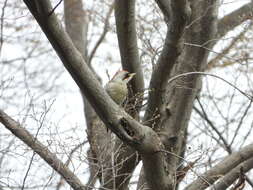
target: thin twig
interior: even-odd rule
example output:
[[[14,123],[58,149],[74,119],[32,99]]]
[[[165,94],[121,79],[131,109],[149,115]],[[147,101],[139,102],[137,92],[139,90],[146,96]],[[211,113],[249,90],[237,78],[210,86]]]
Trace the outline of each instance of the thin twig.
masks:
[[[68,167],[71,161],[73,154],[80,148],[88,142],[86,139],[85,141],[84,141],[73,148],[70,153],[66,162],[65,161],[65,166],[66,166]],[[61,177],[58,183],[57,182],[56,190],[59,190],[63,184],[64,179],[62,175]]]
[[[171,78],[168,80],[168,84],[179,78],[190,75],[202,75],[211,76],[219,79],[223,81],[234,88],[238,91],[243,95],[249,99],[251,101],[253,100],[253,96],[252,96],[241,90],[230,82],[221,77],[214,74],[207,73],[203,72],[186,72],[188,73],[183,73],[175,76]]]
[[[51,16],[59,5],[61,4],[63,0],[60,0],[52,10],[52,12],[51,10],[48,16]]]
[[[186,163],[190,166],[190,162],[185,159],[185,158],[178,155],[172,152],[162,149],[156,152],[162,152],[168,154],[169,154],[176,157],[180,159]],[[199,175],[194,171],[192,167],[190,167],[190,170],[200,178],[207,184],[210,186],[211,185],[203,176]],[[196,162],[202,157],[200,157],[193,162]]]
[[[248,112],[251,107],[252,103],[252,99],[249,104],[246,108],[242,116],[236,129],[233,137],[231,141],[230,146],[234,143],[234,141],[237,136],[239,129],[240,129],[244,119],[245,119],[246,116]]]
[[[251,27],[253,23],[252,21],[240,34],[239,32],[239,35],[232,39],[232,40],[228,46],[223,49],[221,53],[219,53],[213,58],[209,61],[207,65],[207,69],[210,69],[216,67],[220,67],[228,65],[226,64],[219,65],[217,64],[218,60],[221,60],[225,55],[229,53],[229,52],[238,42],[245,34]],[[234,63],[236,63],[235,61]]]
[[[33,141],[35,141],[33,142],[37,141],[37,139],[40,129],[41,129],[46,118],[47,113],[51,110],[52,104],[53,106],[54,100],[49,106],[47,109],[46,104],[45,105],[45,110],[46,108],[45,112],[42,113],[40,117],[40,124],[38,129],[36,133]],[[30,160],[28,168],[24,177],[21,189],[22,190],[24,189],[25,183],[28,176],[28,174],[31,168],[34,158],[34,157],[36,154],[35,150],[34,152],[33,150],[33,154]]]
[[[194,110],[202,117],[206,120],[206,121],[219,137],[223,143],[223,144],[225,147],[226,151],[230,154],[232,153],[231,147],[219,131],[214,125],[208,117],[207,113],[206,113],[204,108],[203,107],[203,106],[200,101],[198,97],[197,100],[197,101],[202,111],[202,114],[199,109],[198,111],[198,108],[194,107]]]
[[[114,7],[114,1],[112,5],[111,5],[107,14],[104,22],[105,22],[103,31],[100,37],[96,43],[89,56],[88,57],[88,65],[90,65],[93,58],[98,48],[103,41],[108,31],[109,25],[109,21],[111,13],[112,14]]]

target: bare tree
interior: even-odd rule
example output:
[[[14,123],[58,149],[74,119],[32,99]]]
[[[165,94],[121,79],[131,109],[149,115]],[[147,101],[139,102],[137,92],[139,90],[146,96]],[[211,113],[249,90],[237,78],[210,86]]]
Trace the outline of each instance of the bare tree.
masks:
[[[63,178],[74,190],[89,189],[95,189],[95,182],[99,180],[100,189],[119,189],[123,190],[131,188],[144,189],[157,189],[162,190],[182,188],[189,190],[202,189],[227,189],[235,182],[234,189],[244,188],[246,183],[253,188],[251,180],[246,174],[252,167],[253,145],[249,143],[249,137],[252,132],[252,123],[250,119],[252,102],[252,82],[250,78],[250,48],[247,44],[251,40],[252,1],[218,19],[218,10],[222,2],[215,0],[203,0],[199,1],[189,0],[158,0],[152,3],[152,7],[143,2],[136,4],[134,0],[109,2],[103,1],[103,7],[92,7],[94,12],[90,13],[81,0],[64,0],[64,15],[65,31],[56,13],[61,1],[52,6],[49,0],[24,0],[25,4],[41,28],[66,69],[80,89],[84,105],[84,116],[86,120],[87,134],[89,148],[86,154],[89,168],[89,180],[84,180],[69,166],[74,153],[82,147],[86,141],[76,144],[70,152],[66,163],[57,157],[50,145],[41,142],[39,132],[45,122],[45,118],[51,106],[46,105],[37,129],[34,135],[24,127],[26,120],[22,122],[17,122],[0,108],[0,122],[14,135],[32,149],[32,154],[26,174],[29,172],[37,154],[55,171],[59,173],[61,177],[56,183],[49,186],[59,189],[63,187]],[[129,86],[129,94],[124,107],[116,105],[104,90],[101,84],[101,79],[92,65],[100,47],[108,34],[112,34],[116,30],[121,63],[123,69],[136,73],[136,76]],[[249,20],[247,25],[226,44],[221,53],[217,53],[216,47],[228,33]],[[205,72],[219,68],[234,68],[235,70],[242,69],[239,75],[234,70],[232,80]],[[92,40],[95,36],[89,36],[90,26],[96,23],[92,14],[103,14],[100,28],[101,32],[96,40]],[[203,149],[198,147],[191,151],[188,147],[201,137],[213,139],[217,143]],[[225,97],[219,98],[220,94],[215,92],[212,80],[223,82],[230,91]],[[130,184],[135,170],[140,162],[143,168],[138,173],[138,179],[134,186]],[[148,85],[144,86],[145,78],[143,72],[146,68],[151,70]],[[113,9],[116,28],[110,25]],[[26,189],[26,175],[19,189]],[[4,44],[3,32],[1,30],[1,49]],[[189,154],[193,154],[194,158],[188,161]],[[14,144],[10,140],[7,150]],[[7,151],[3,151],[2,158],[6,157]],[[6,6],[8,1],[4,1],[2,11]],[[245,86],[236,84],[247,81]],[[141,12],[142,7],[147,7],[146,11]],[[105,7],[105,11],[99,12],[99,9]],[[0,183],[0,189],[6,187]],[[145,60],[151,64],[145,65]],[[243,82],[240,80],[243,72]],[[3,92],[6,87],[2,84]],[[7,98],[4,102],[8,105]],[[195,177],[190,180],[190,175]],[[2,13],[2,24],[4,18]],[[235,105],[238,100],[240,104]]]

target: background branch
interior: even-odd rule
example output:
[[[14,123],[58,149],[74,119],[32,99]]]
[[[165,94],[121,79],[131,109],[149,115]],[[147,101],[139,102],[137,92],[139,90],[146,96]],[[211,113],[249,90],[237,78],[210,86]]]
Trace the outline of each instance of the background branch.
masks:
[[[200,190],[205,189],[210,185],[214,183],[224,175],[229,172],[240,164],[244,162],[245,160],[250,159],[253,155],[253,144],[250,144],[241,149],[240,151],[232,153],[232,154],[227,156],[219,163],[213,167],[203,174],[197,180],[193,181],[190,185],[186,187],[186,190],[194,190],[198,189]],[[205,180],[204,182],[202,178],[206,179]],[[208,183],[208,184],[205,182],[206,180]]]
[[[39,24],[62,61],[65,67],[69,72],[79,87],[81,91],[89,101],[99,116],[103,121],[107,127],[111,129],[123,142],[135,148],[142,156],[145,170],[150,170],[150,163],[156,163],[155,167],[152,166],[153,173],[146,176],[152,189],[155,187],[164,190],[173,184],[171,179],[167,180],[173,175],[168,175],[167,164],[164,160],[166,156],[162,153],[153,154],[160,149],[162,145],[157,134],[148,127],[142,125],[127,114],[112,101],[109,96],[101,86],[86,64],[83,58],[71,42],[70,38],[64,31],[55,14],[48,15],[52,9],[49,0],[24,0],[29,9]],[[125,128],[131,129],[133,135],[128,134]],[[153,178],[154,173],[162,177]]]
[[[62,161],[58,159],[55,155],[48,150],[48,148],[41,143],[34,137],[24,128],[20,126],[20,125],[4,112],[0,109],[0,122],[18,138],[22,141],[41,157],[44,160],[56,171],[62,176],[71,187],[75,190],[85,190],[85,186],[82,183],[76,176],[73,172],[68,169]]]
[[[253,15],[253,3],[251,2],[247,4],[225,16],[218,21],[217,32],[216,36],[218,39],[222,37],[228,32],[232,30],[236,27],[238,26],[245,21],[248,20],[252,19]]]
[[[113,1],[112,6],[111,4],[108,12],[105,18],[103,31],[97,42],[96,41],[95,45],[91,51],[90,55],[88,57],[88,65],[91,65],[92,60],[95,55],[96,52],[98,48],[105,38],[109,28],[109,20],[114,8],[114,3]]]

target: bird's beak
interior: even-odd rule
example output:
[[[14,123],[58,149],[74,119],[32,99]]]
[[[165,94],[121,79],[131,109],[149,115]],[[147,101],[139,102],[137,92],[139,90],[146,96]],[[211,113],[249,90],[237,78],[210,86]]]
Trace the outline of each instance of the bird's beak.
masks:
[[[137,74],[135,73],[130,73],[129,76],[129,78],[131,78],[135,75]]]
[[[124,80],[127,82],[129,82],[134,76],[135,75],[137,74],[135,73],[129,73],[127,78]]]

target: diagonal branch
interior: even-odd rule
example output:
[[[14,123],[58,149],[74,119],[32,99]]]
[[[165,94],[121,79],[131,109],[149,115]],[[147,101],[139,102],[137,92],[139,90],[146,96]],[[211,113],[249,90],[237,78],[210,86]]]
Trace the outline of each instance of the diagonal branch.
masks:
[[[90,149],[87,153],[88,153],[88,161],[90,173],[89,179],[87,183],[88,189],[92,189],[97,179],[99,173],[100,163],[104,163],[105,158],[106,158],[110,151],[108,150],[109,148],[110,135],[106,131],[104,125],[97,115],[85,96],[82,94],[84,109],[87,131],[87,136],[89,141]],[[87,52],[87,40],[88,24],[89,20],[86,14],[87,12],[83,7],[83,0],[64,0],[64,18],[66,30],[72,41],[75,46],[83,56],[85,60],[88,60],[88,66],[92,69],[90,62],[92,55],[94,55],[99,45],[98,42],[95,47],[91,52],[93,52],[89,58]],[[105,25],[104,30],[108,28],[110,12],[112,12],[112,6],[111,9],[107,16]],[[105,36],[106,32],[104,32],[100,39],[100,43]],[[107,155],[103,150],[106,145]],[[104,160],[100,162],[97,160]],[[98,75],[95,76],[99,79]],[[58,188],[60,188],[60,182]],[[93,69],[93,73],[96,74],[94,71]]]
[[[205,189],[210,185],[214,183],[224,175],[229,172],[234,168],[248,159],[252,158],[253,156],[253,144],[251,144],[244,147],[244,148],[237,152],[233,153],[230,155],[224,158],[222,161],[199,177],[197,180],[193,181],[190,185],[185,188],[187,190],[196,190],[196,189],[200,190]],[[206,180],[208,182],[208,184],[205,182]],[[205,180],[205,181],[203,181],[203,177]]]
[[[219,61],[222,60],[222,58],[229,58],[225,56],[234,48],[236,44],[238,44],[245,34],[245,33],[249,31],[253,23],[252,23],[248,26],[241,32],[235,37],[232,40],[222,51],[223,52],[219,53],[213,58],[208,62],[207,69],[208,70],[213,69],[211,68],[221,67],[221,68],[232,65],[238,63],[235,61],[224,62],[221,64],[220,65]]]
[[[221,140],[225,150],[230,154],[232,153],[231,147],[223,136],[222,134],[213,123],[209,118],[198,97],[197,100],[197,101],[201,109],[201,111],[196,107],[194,106],[193,108],[196,112],[201,118],[205,119],[205,120],[208,124],[214,131],[218,136],[219,138],[217,139]],[[216,143],[222,144],[219,141]]]
[[[99,83],[98,81],[85,62],[82,56],[74,46],[69,37],[63,29],[55,14],[53,12],[49,17],[52,7],[49,0],[23,0],[37,21],[47,37],[68,71],[79,87],[81,91],[86,97],[98,115],[108,128],[112,130],[124,143],[129,145],[140,153],[143,160],[144,170],[148,171],[152,170],[152,175],[146,175],[146,178],[151,188],[155,188],[163,190],[173,187],[173,179],[170,178],[173,176],[173,171],[168,170],[168,167],[166,161],[166,155],[158,150],[164,149],[164,148],[157,134],[150,128],[139,123],[131,117],[125,112],[112,100]],[[153,174],[157,174],[158,178],[153,178]],[[155,166],[151,164],[155,162]]]
[[[56,171],[62,176],[71,187],[75,190],[85,190],[85,186],[82,183],[71,170],[68,169],[63,162],[56,157],[56,155],[49,151],[48,148],[41,143],[24,128],[20,126],[20,124],[15,121],[9,116],[1,110],[0,111],[0,122],[17,137],[32,149]]]
[[[119,124],[119,120],[124,112],[120,110],[119,106],[114,103],[109,96],[102,87],[98,81],[85,62],[82,55],[80,53],[75,47],[71,40],[65,31],[54,13],[49,16],[49,14],[52,9],[50,2],[47,0],[24,0],[27,6],[39,24],[44,32],[63,63],[63,64],[75,81],[79,87],[81,91],[86,97],[96,112],[107,126],[119,136],[127,141],[131,141],[131,137],[125,133],[123,127]]]
[[[217,29],[218,29],[217,34],[217,38],[221,38],[222,37],[228,32],[232,30],[239,25],[245,21],[253,18],[253,3],[251,2],[247,4],[236,10],[225,16],[218,21],[218,24]]]
[[[253,168],[253,158],[251,158],[243,162],[236,167],[234,168],[228,173],[219,180],[219,182],[214,185],[214,189],[217,190],[223,190],[228,188],[231,184],[235,182],[236,179],[240,177],[240,172],[239,172],[242,167],[243,169],[243,173],[245,173],[249,171],[249,170]],[[247,179],[245,175],[246,181]]]
[[[84,141],[73,148],[68,156],[68,158],[66,162],[64,164],[67,168],[71,162],[72,158],[73,158],[73,154],[80,148],[84,146],[87,142],[87,140]],[[62,175],[56,186],[56,190],[60,190],[60,189],[63,185],[64,179]],[[88,185],[85,186],[88,187]]]

